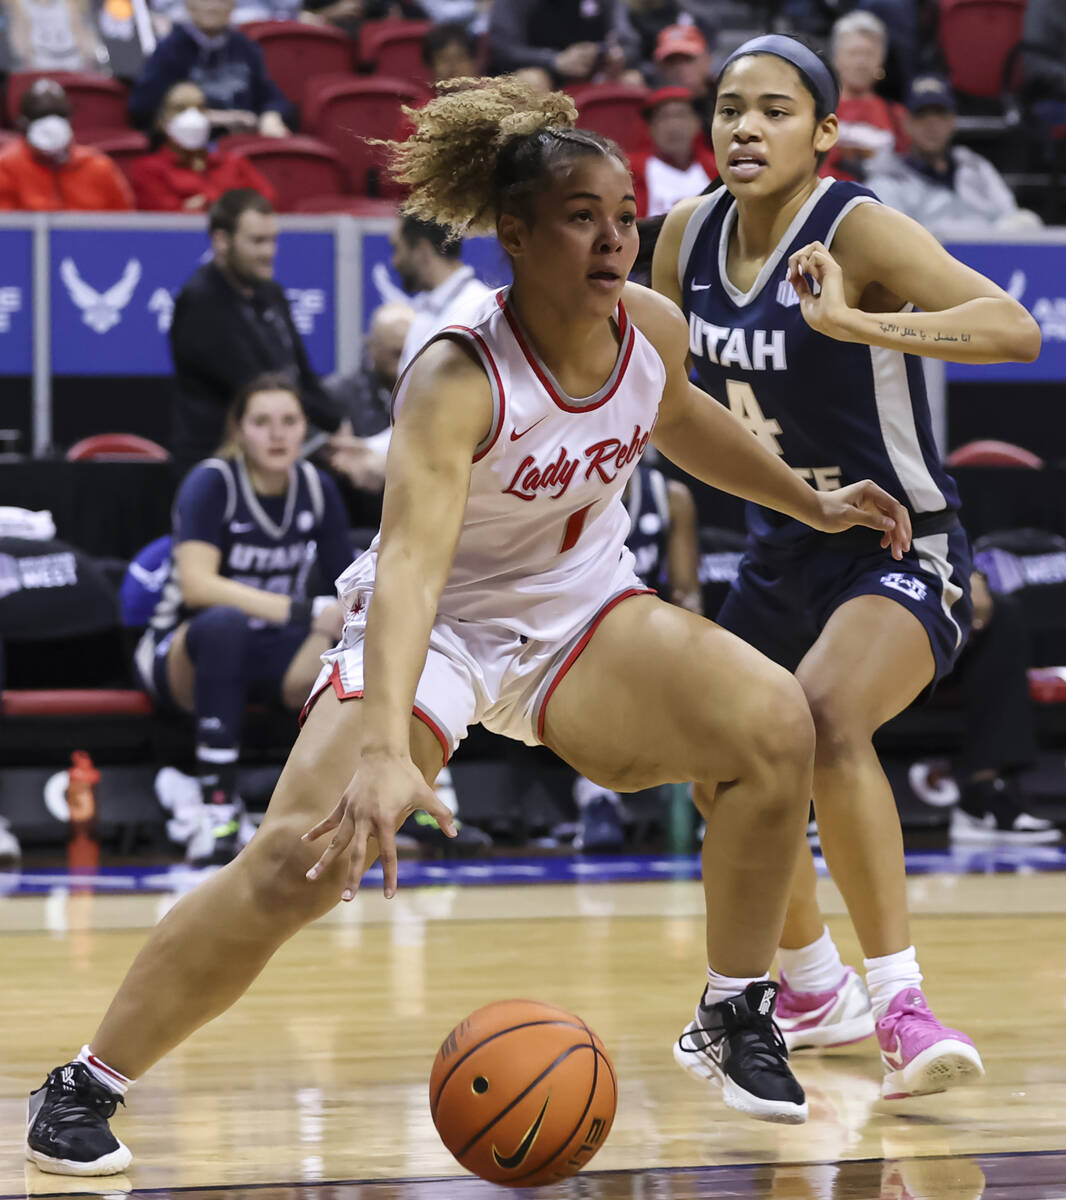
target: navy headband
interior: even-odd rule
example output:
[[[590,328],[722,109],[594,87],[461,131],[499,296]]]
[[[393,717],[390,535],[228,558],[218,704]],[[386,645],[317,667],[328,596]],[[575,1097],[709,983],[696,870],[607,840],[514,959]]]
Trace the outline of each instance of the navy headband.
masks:
[[[838,88],[828,67],[811,49],[795,39],[780,34],[767,34],[752,39],[743,44],[729,56],[722,68],[719,79],[724,75],[726,69],[738,58],[753,54],[770,54],[790,63],[808,80],[826,112],[835,112],[839,98]]]

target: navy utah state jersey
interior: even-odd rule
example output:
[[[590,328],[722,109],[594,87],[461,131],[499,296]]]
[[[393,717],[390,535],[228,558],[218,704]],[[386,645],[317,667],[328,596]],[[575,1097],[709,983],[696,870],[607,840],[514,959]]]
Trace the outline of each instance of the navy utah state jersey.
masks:
[[[830,248],[839,223],[856,205],[879,202],[872,192],[857,184],[825,179],[816,187],[747,292],[741,293],[726,276],[727,251],[737,214],[736,203],[724,187],[708,195],[695,210],[683,234],[678,269],[683,308],[689,324],[690,351],[701,386],[733,412],[767,449],[782,456],[791,468],[818,490],[832,490],[870,477],[916,513],[953,513],[959,505],[955,483],[943,468],[935,446],[920,359],[894,350],[837,341],[811,329],[803,318],[796,293],[787,278],[789,255],[816,240]],[[748,505],[748,529],[759,541],[788,546],[812,535],[809,527],[769,509]]]
[[[641,463],[631,477],[624,498],[631,522],[626,544],[634,555],[636,573],[647,586],[660,590],[667,582],[667,546],[670,524],[669,500],[666,480],[662,473]]]
[[[318,558],[329,579],[347,567],[350,560],[342,502],[331,480],[302,459],[294,465],[286,494],[266,497],[256,493],[242,458],[205,460],[192,469],[180,487],[173,509],[173,542],[202,541],[218,546],[221,556],[218,574],[256,588],[300,599],[305,598],[309,574]],[[187,616],[172,561],[149,624],[159,635],[173,628]]]

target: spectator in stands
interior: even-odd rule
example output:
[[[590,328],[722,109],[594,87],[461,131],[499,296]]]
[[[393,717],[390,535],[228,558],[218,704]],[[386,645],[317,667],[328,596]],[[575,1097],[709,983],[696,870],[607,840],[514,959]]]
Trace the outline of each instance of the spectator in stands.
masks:
[[[462,241],[455,238],[442,226],[407,215],[399,222],[392,236],[393,257],[392,264],[405,291],[414,297],[412,304],[416,314],[407,335],[399,366],[400,372],[430,337],[445,325],[461,321],[465,313],[480,303],[492,290],[475,277],[473,268],[463,264],[461,257]]]
[[[361,439],[369,438],[389,428],[391,420],[391,396],[398,377],[406,338],[415,318],[414,308],[401,301],[388,301],[373,311],[364,343],[363,365],[352,374],[335,376],[325,382],[326,387],[349,422],[354,435]]]
[[[23,94],[16,124],[22,136],[0,152],[0,211],[125,211],[133,208],[133,196],[125,177],[113,161],[99,150],[74,143],[70,120],[71,106],[63,88],[53,80],[41,79],[34,82]]]
[[[237,155],[209,148],[210,122],[206,97],[196,83],[184,82],[173,86],[166,94],[155,124],[156,131],[163,140],[159,149],[130,163],[129,174],[138,209],[146,211],[197,212],[207,210],[224,192],[238,188],[250,188],[260,193],[273,205],[277,200],[275,189],[247,159]]]
[[[1027,95],[1031,96],[1037,113],[1048,126],[1066,125],[1066,8],[1060,0],[1028,0],[1024,16],[1022,50],[1022,64]]]
[[[107,70],[108,55],[93,23],[88,3],[84,0],[7,0],[2,7],[7,18],[7,38],[10,60],[4,69],[15,71],[86,71]]]
[[[489,23],[490,72],[495,74],[511,72],[526,67],[538,67],[550,73],[554,81],[564,84],[591,82],[599,77],[612,82],[622,79],[628,67],[636,67],[639,50],[637,37],[628,22],[622,0],[509,0],[492,5]]]
[[[1006,182],[991,163],[968,148],[952,145],[955,129],[955,97],[947,81],[933,74],[915,77],[908,92],[906,130],[912,146],[904,157],[895,157],[884,171],[869,173],[866,183],[885,203],[909,215],[942,238],[997,230],[1004,231],[1040,225],[1037,215],[1019,208]]]
[[[422,59],[430,81],[436,83],[457,78],[478,76],[477,57],[477,40],[464,25],[458,22],[447,22],[435,25],[427,31],[422,44]]]
[[[134,124],[146,129],[152,125],[169,89],[176,83],[190,81],[199,85],[207,98],[212,128],[222,133],[257,132],[264,136],[283,137],[289,132],[287,123],[294,120],[295,111],[268,74],[261,50],[249,37],[229,25],[235,0],[187,0],[189,20],[179,24],[156,48],[130,93],[130,111]]]
[[[480,33],[487,29],[488,15],[492,5],[492,0],[419,0],[419,5],[427,17],[437,23],[455,23],[461,25],[472,33]]]
[[[227,409],[234,394],[252,379],[265,372],[282,372],[298,390],[306,413],[319,427],[335,431],[342,420],[311,366],[282,288],[273,278],[279,224],[272,206],[257,190],[239,189],[224,193],[210,210],[209,227],[214,257],[194,273],[177,297],[169,337],[175,372],[176,393],[170,448],[179,470],[209,456],[222,440]]]
[[[840,80],[840,98],[837,108],[839,136],[826,164],[832,174],[863,179],[869,170],[878,170],[878,162],[906,149],[903,106],[886,101],[874,91],[876,84],[885,77],[884,63],[887,46],[887,33],[883,22],[872,13],[856,10],[839,19],[832,28],[832,61]]]
[[[689,90],[708,145],[710,143],[710,133],[714,107],[714,79],[711,73],[712,59],[706,38],[694,25],[679,24],[667,28],[661,32],[657,40],[653,57],[662,86],[684,88]]]
[[[679,25],[696,25],[708,41],[713,41],[716,34],[718,17],[716,0],[625,0],[628,20],[639,40],[639,60],[643,69],[654,79],[654,54],[659,36],[668,27]]]
[[[925,0],[785,0],[781,7],[781,15],[794,32],[821,41],[830,33],[830,24],[837,15],[853,9],[869,12],[879,18],[887,30],[886,72],[889,77],[889,95],[903,95],[906,83],[918,72],[920,47],[919,28],[920,8],[925,7]]]
[[[391,435],[392,393],[396,383],[406,338],[415,317],[414,308],[400,301],[391,301],[379,306],[372,315],[364,346],[364,362],[356,372],[327,379],[325,386],[351,427],[352,433],[333,435],[324,460],[359,492],[379,494],[384,484],[386,456]],[[361,504],[359,524],[372,525],[380,521],[380,512]]]
[[[668,87],[652,92],[644,110],[653,149],[630,155],[638,217],[642,218],[666,213],[682,199],[700,194],[718,174],[713,153],[702,137],[700,121],[695,109],[691,92],[684,88]]]
[[[231,19],[232,24],[238,26],[254,21],[287,20],[301,20],[304,16],[301,0],[237,0]],[[158,39],[166,37],[177,24],[190,21],[185,0],[151,0],[150,5],[154,30]],[[355,3],[359,0],[349,0]]]
[[[195,467],[183,481],[175,502],[169,575],[134,658],[142,683],[163,705],[195,714],[196,752],[205,819],[188,844],[188,858],[195,863],[228,862],[248,837],[236,779],[246,701],[251,696],[299,711],[319,669],[319,656],[340,637],[344,610],[332,595],[312,601],[307,582],[316,563],[322,591],[351,563],[347,516],[333,480],[299,458],[307,426],[299,394],[287,377],[273,374],[249,380],[228,408],[229,438],[218,454]]]

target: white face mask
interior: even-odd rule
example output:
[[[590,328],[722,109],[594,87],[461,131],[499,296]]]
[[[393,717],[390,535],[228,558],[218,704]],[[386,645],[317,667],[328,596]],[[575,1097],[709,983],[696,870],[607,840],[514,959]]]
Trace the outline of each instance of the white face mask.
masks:
[[[59,157],[68,149],[73,137],[71,125],[67,118],[59,115],[49,115],[30,122],[26,131],[26,140],[38,152],[51,157]]]
[[[206,114],[197,108],[187,108],[176,114],[165,126],[165,131],[171,139],[185,150],[192,151],[202,149],[207,143],[210,131],[210,122]]]

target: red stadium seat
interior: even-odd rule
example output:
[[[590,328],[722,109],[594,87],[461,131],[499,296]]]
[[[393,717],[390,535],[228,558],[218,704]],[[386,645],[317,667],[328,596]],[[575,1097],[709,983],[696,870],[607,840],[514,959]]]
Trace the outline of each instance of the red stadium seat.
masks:
[[[0,693],[0,715],[7,718],[125,716],[151,715],[153,708],[152,699],[144,692],[125,689],[41,689],[37,690],[6,690]]]
[[[422,44],[425,34],[433,25],[431,21],[393,20],[365,22],[360,29],[360,54],[364,67],[370,68],[375,74],[411,81],[428,88],[427,72],[422,60]]]
[[[353,71],[352,39],[336,28],[293,21],[261,21],[242,26],[242,30],[260,46],[270,75],[290,101],[302,106],[308,82],[318,77],[351,75]]]
[[[946,462],[949,467],[990,466],[1041,469],[1046,465],[1043,459],[1022,447],[1007,442],[991,439],[968,442],[953,451],[946,457]]]
[[[94,147],[110,156],[126,175],[130,163],[150,152],[150,142],[146,135],[134,130],[110,130],[88,131],[82,134],[78,141]]]
[[[274,187],[278,194],[278,206],[281,211],[291,211],[298,201],[314,196],[342,192],[347,185],[347,174],[343,162],[334,148],[312,137],[294,136],[285,138],[221,139],[219,148],[249,159]]]
[[[1043,668],[1031,668],[1027,671],[1030,697],[1034,702],[1047,705],[1054,704],[1066,704],[1066,667],[1045,667]]]
[[[956,90],[969,96],[991,99],[1000,97],[1007,83],[1005,76],[1008,61],[1017,58],[1013,53],[1022,38],[1022,25],[1027,0],[940,0],[939,39],[952,85]]]
[[[400,79],[374,77],[348,80],[317,80],[308,88],[303,119],[308,130],[338,151],[349,172],[352,190],[358,194],[398,194],[383,177],[384,157],[380,148],[368,145],[366,138],[392,139],[401,132],[405,121],[401,109],[403,105],[415,106],[424,95],[415,85]]]
[[[80,139],[84,130],[124,129],[129,127],[128,114],[128,89],[112,78],[87,73],[58,71],[28,71],[13,73],[8,77],[7,92],[7,111],[11,125],[17,117],[23,93],[37,80],[43,78],[53,79],[63,87],[72,103],[71,123],[76,137]]]
[[[68,449],[65,457],[67,462],[86,461],[107,461],[138,460],[169,461],[169,452],[157,443],[141,436],[127,433],[102,433],[87,437]]]
[[[578,108],[578,125],[596,132],[617,142],[625,151],[637,150],[648,138],[643,112],[648,93],[645,89],[604,84],[573,88],[571,95]]]
[[[344,194],[324,194],[305,198],[296,202],[290,211],[305,214],[341,214],[359,217],[396,217],[396,203],[391,200]]]

